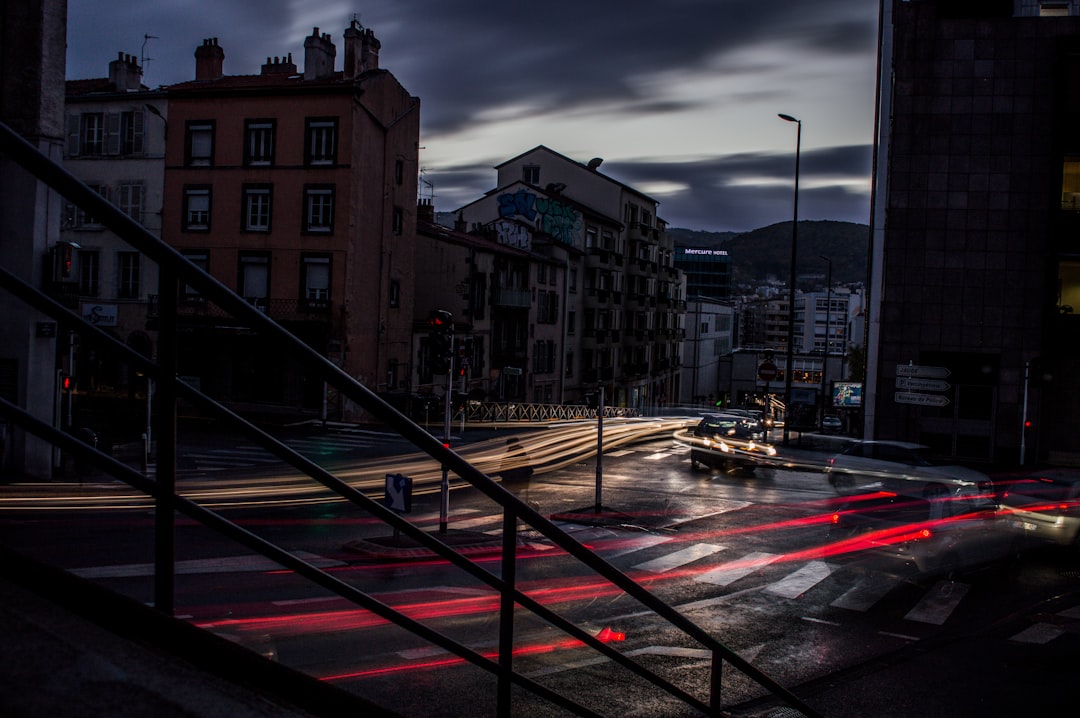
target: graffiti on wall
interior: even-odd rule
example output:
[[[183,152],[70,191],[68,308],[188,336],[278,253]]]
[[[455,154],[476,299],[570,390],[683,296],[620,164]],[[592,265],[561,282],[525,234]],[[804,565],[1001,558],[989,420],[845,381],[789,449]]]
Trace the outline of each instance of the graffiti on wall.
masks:
[[[523,217],[529,221],[534,222],[537,229],[550,235],[557,241],[573,246],[580,247],[584,224],[582,214],[566,204],[558,200],[540,196],[526,190],[522,189],[515,192],[502,194],[497,197],[499,216],[504,219]]]

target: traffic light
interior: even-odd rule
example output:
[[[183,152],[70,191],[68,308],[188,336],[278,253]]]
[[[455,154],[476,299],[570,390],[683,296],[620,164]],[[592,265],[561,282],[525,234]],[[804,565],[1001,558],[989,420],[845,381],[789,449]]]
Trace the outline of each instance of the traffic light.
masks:
[[[76,280],[75,271],[75,245],[69,242],[58,242],[53,249],[53,280],[58,283],[63,282],[72,282]]]
[[[465,377],[471,364],[473,343],[471,337],[463,337],[458,340],[457,347],[457,376]]]
[[[429,356],[433,374],[445,374],[450,371],[452,356],[451,350],[452,340],[452,335],[437,333],[432,333],[429,337]]]
[[[453,331],[452,314],[444,310],[432,310],[429,314],[428,322],[429,328],[429,359],[433,375],[450,373],[453,357]]]

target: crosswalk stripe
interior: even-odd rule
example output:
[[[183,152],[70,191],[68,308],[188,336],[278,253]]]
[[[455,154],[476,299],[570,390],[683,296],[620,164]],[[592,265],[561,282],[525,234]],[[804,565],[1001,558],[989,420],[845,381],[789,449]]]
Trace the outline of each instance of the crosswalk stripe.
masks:
[[[725,550],[727,547],[702,543],[698,543],[680,550],[633,566],[633,569],[655,573],[662,573],[698,560],[717,552]]]
[[[861,581],[831,603],[830,606],[861,612],[869,610],[873,605],[896,587],[899,582],[898,578],[876,574],[872,579]]]
[[[667,458],[671,455],[666,452],[657,452],[644,457],[642,457],[646,460],[656,461]]]
[[[766,566],[778,557],[778,554],[763,552],[753,552],[741,558],[724,564],[717,568],[697,576],[696,581],[722,586],[726,586],[735,581]]]
[[[596,548],[596,553],[602,553],[608,558],[614,558],[632,553],[656,545],[670,541],[670,537],[655,535],[648,535],[615,542],[617,547],[609,551],[605,551],[603,545]]]
[[[1063,628],[1054,624],[1042,623],[1037,623],[1010,637],[1010,641],[1021,643],[1038,644],[1045,644],[1066,633]]]
[[[904,619],[937,625],[942,625],[966,594],[969,588],[967,584],[943,580],[936,583],[914,608],[905,615]]]
[[[815,560],[806,564],[799,569],[767,587],[765,592],[787,598],[794,598],[801,595],[830,575],[835,568],[823,561]]]

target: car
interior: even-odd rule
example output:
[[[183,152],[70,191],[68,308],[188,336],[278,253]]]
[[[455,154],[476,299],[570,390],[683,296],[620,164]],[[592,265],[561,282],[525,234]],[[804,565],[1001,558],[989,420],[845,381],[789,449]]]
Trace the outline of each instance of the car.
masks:
[[[690,461],[694,469],[699,465],[751,473],[761,457],[776,455],[776,449],[765,442],[765,429],[757,418],[727,413],[704,415],[690,433],[691,445]]]
[[[824,470],[830,483],[839,494],[847,495],[864,490],[880,489],[906,495],[918,495],[928,488],[939,494],[954,494],[958,492],[968,496],[977,496],[982,504],[996,507],[997,500],[992,479],[984,473],[968,467],[938,460],[927,446],[910,442],[886,440],[865,440],[855,442],[827,460]]]
[[[838,563],[870,561],[876,569],[884,562],[889,567],[923,575],[946,574],[988,564],[1011,555],[1012,536],[1003,526],[996,508],[969,496],[952,496],[925,490],[913,495],[881,492],[849,500],[832,514],[826,550]]]
[[[842,429],[842,423],[839,417],[830,415],[828,415],[822,418],[822,430],[827,433],[839,433]]]
[[[1080,548],[1080,469],[1058,468],[1031,473],[1009,482],[1006,489],[1002,492],[1001,509],[1010,529],[1025,541],[1061,545]]]

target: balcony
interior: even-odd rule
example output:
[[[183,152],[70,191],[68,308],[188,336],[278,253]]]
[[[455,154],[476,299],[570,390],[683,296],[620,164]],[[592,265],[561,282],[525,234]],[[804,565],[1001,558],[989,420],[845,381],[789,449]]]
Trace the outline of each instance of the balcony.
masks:
[[[492,302],[494,306],[504,308],[531,308],[531,292],[527,289],[516,289],[496,287],[492,289]]]

